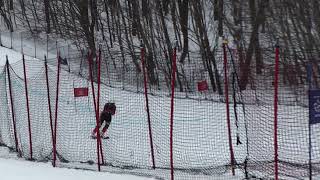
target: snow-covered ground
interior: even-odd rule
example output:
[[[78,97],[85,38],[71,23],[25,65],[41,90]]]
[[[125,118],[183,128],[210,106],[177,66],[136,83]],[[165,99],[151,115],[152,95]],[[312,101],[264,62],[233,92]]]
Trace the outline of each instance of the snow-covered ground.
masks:
[[[17,52],[10,49],[4,47],[0,47],[0,66],[4,66],[6,62],[6,56],[8,56],[9,61],[10,65],[12,63],[18,62],[16,61],[22,60],[22,56],[20,52]],[[26,57],[27,59],[31,59],[31,57],[27,56]]]
[[[1,31],[1,24],[0,27],[0,36],[1,42],[4,47],[11,48],[16,51],[18,52],[22,52],[26,55],[37,58],[43,60],[45,55],[46,55],[48,59],[54,58],[56,57],[57,47],[62,55],[66,55],[67,51],[72,51],[71,46],[72,45],[68,46],[64,44],[70,44],[70,42],[56,38],[52,37],[48,37],[49,39],[48,44],[47,42],[47,38],[46,34],[38,34],[38,36],[37,37],[33,37],[28,31],[22,30],[17,30],[11,34],[11,32],[5,31]],[[12,40],[11,38],[12,35]]]
[[[146,180],[152,178],[140,177],[131,175],[117,174],[113,174],[105,172],[88,171],[84,170],[79,170],[63,168],[53,168],[51,163],[32,162],[21,159],[16,158],[16,154],[10,154],[7,148],[3,147],[0,147],[0,169],[1,179],[8,180],[44,180],[42,179],[51,180],[89,180],[87,179],[94,180],[108,179],[117,180]],[[6,59],[6,55],[8,55],[10,65],[13,64],[22,59],[21,53],[4,47],[0,47],[0,67],[5,65]],[[30,60],[34,58],[27,56],[24,58]],[[20,74],[23,72],[16,72]],[[4,159],[9,158],[11,159]]]
[[[106,179],[115,180],[151,180],[151,178],[133,176],[131,175],[117,174],[113,174],[105,172],[98,172],[85,170],[81,170],[62,168],[53,168],[51,163],[47,163],[35,162],[27,161],[15,158],[11,153],[11,156],[6,148],[0,147],[0,151],[1,157],[12,157],[9,159],[0,158],[0,174],[2,180],[62,180],[108,180]]]
[[[122,89],[102,86],[100,107],[111,98],[117,105],[117,112],[108,131],[111,139],[102,141],[105,161],[116,167],[108,166],[103,167],[104,171],[120,173],[129,173],[154,176],[169,179],[169,125],[170,97],[149,96],[156,164],[158,168],[154,170],[150,170],[150,152],[147,119],[145,110],[144,97],[142,93],[129,92]],[[236,177],[227,176],[231,174],[225,166],[230,161],[229,154],[224,103],[186,99],[175,99],[174,128],[174,167],[190,171],[175,171],[177,179],[243,179],[243,173],[238,173]],[[87,80],[63,71],[61,75],[61,89],[59,106],[57,148],[60,155],[72,162],[66,164],[58,162],[59,167],[79,168],[96,170],[96,165],[83,164],[79,162],[96,161],[96,142],[88,137],[95,124],[92,96],[79,98],[75,99],[73,95],[73,87],[90,87]],[[307,109],[296,106],[290,107],[282,105],[279,108],[279,144],[280,150],[279,154],[281,159],[293,164],[304,164],[308,163],[307,134]],[[40,60],[26,57],[29,67],[28,76],[34,72],[35,76],[29,80],[29,87],[34,149],[34,157],[39,159],[48,157],[52,149],[48,119],[44,77],[43,71],[39,71],[43,64]],[[246,110],[249,126],[248,136],[251,143],[249,147],[251,162],[273,161],[273,107],[269,104],[261,104],[257,105],[246,105]],[[24,94],[22,75],[21,54],[9,49],[0,47],[0,66],[5,64],[5,55],[9,55],[9,60],[17,76],[13,76],[13,86],[16,106],[25,107]],[[243,162],[245,155],[245,141],[243,113],[238,105],[239,129],[232,122],[234,149],[237,162]],[[16,117],[19,140],[19,145],[25,156],[28,157],[29,151],[25,108],[18,108]],[[273,167],[263,164],[259,173],[265,173],[272,177]],[[3,132],[2,137],[6,144],[13,146],[12,136]],[[272,100],[272,94],[264,93],[257,98],[263,101]],[[55,90],[55,72],[53,69],[51,76],[50,86]],[[240,138],[243,144],[236,145],[236,132],[240,132]],[[313,159],[316,163],[320,158],[319,153],[314,149]],[[9,129],[7,125],[0,124],[0,131]],[[319,147],[319,141],[314,137],[314,147]],[[315,126],[313,136],[318,137],[319,132]],[[0,78],[0,84],[5,81],[4,75]],[[259,164],[252,167],[259,171]],[[230,118],[234,119],[234,114],[232,110]],[[296,168],[287,173],[297,172]],[[5,110],[1,107],[0,114],[6,114],[1,112]],[[26,162],[25,166],[29,166],[30,162]],[[0,93],[0,99],[5,97]],[[7,99],[1,103],[8,103]],[[54,102],[54,94],[51,101]],[[51,164],[45,164],[49,168]],[[218,172],[223,175],[217,176]],[[222,167],[219,171],[218,167]]]
[[[146,180],[152,178],[140,177],[131,175],[117,174],[113,174],[105,172],[100,172],[84,170],[77,170],[68,168],[53,168],[51,163],[30,162],[23,159],[18,159],[16,154],[10,154],[8,148],[4,147],[0,147],[0,169],[1,179],[20,180],[38,180],[43,179],[50,180],[54,180],[58,179],[63,180],[99,180],[103,179],[122,180]],[[14,64],[22,59],[21,53],[4,47],[0,47],[0,67],[4,66],[6,62],[6,56],[8,56],[9,62],[10,64]],[[25,56],[25,59],[30,60],[41,61],[33,58],[29,56]],[[22,75],[23,72],[16,72],[17,74]]]
[[[168,129],[167,122],[163,120],[168,118],[168,103],[162,104],[164,109],[159,109],[159,103],[169,102],[169,98],[150,97],[150,103],[152,103],[151,111],[158,112],[153,115],[155,131],[156,157],[157,165],[160,169],[150,170],[150,155],[144,106],[143,94],[137,94],[124,91],[116,91],[116,89],[103,87],[101,105],[111,96],[115,99],[118,106],[117,114],[110,129],[110,134],[111,140],[102,142],[106,161],[117,166],[125,165],[138,167],[137,169],[129,170],[114,168],[109,166],[103,167],[103,171],[119,173],[136,174],[169,179],[171,172],[167,169],[161,169],[168,167]],[[58,152],[73,163],[65,164],[58,162],[58,167],[78,168],[96,170],[97,166],[78,163],[82,161],[96,160],[95,147],[95,141],[89,138],[90,133],[94,125],[94,121],[91,96],[77,100],[73,99],[73,86],[77,86],[88,85],[84,79],[62,72],[61,98],[58,128]],[[44,80],[41,73],[41,79],[31,78],[29,82],[29,91],[33,134],[34,152],[34,158],[43,158],[49,154],[52,148],[50,138],[50,133],[48,121],[46,114],[42,114],[48,106],[44,104],[46,93],[40,92],[41,87],[33,86]],[[197,148],[199,154],[194,154],[195,149],[191,148],[183,149],[184,142],[191,138],[198,138],[196,137],[189,137],[179,138],[181,142],[177,142],[177,149],[176,153],[181,155],[175,157],[176,166],[182,168],[189,163],[191,168],[199,168],[205,163],[220,165],[224,165],[228,160],[228,153],[225,148],[226,139],[220,139],[216,142],[211,142],[203,141],[198,144],[188,144]],[[10,63],[14,70],[17,76],[13,76],[13,81],[14,97],[17,106],[25,107],[22,87],[23,83],[18,76],[23,77],[22,64],[21,65],[22,54],[6,48],[0,47],[0,62],[2,67],[6,60],[5,56],[8,55]],[[19,108],[16,113],[19,114],[16,116],[19,140],[19,145],[25,156],[28,156],[28,138],[26,126],[26,115],[23,108]],[[176,175],[177,179],[241,179],[242,175],[233,177],[229,176],[232,173],[224,172],[229,175],[216,175],[192,174],[176,171]],[[37,74],[42,61],[26,56],[27,62],[34,71],[28,71],[28,75],[33,72]],[[11,129],[6,125],[2,124],[2,140],[8,145],[12,146],[12,136],[5,131]],[[4,160],[0,159],[1,162],[12,164],[13,168],[18,164],[22,167],[24,166],[33,167],[31,162],[23,161]],[[217,135],[225,132],[225,127],[218,129],[212,129],[216,132],[208,131],[203,131],[203,134],[208,134],[208,136]],[[215,144],[217,154],[207,154],[212,148],[209,144]],[[203,109],[198,115],[210,115],[212,110]],[[199,127],[205,121],[197,122],[188,121],[190,125]],[[34,163],[35,167],[43,165],[49,169],[51,164]],[[70,120],[70,115],[74,116],[78,123],[74,124]],[[188,132],[178,131],[179,137],[183,136]],[[210,172],[221,171],[208,167]],[[129,107],[136,107],[134,113]],[[9,157],[10,155],[2,154],[2,157]],[[178,103],[182,105],[185,102],[180,100]],[[201,102],[189,101],[193,103],[201,104]],[[184,110],[187,107],[179,106]],[[126,98],[132,96],[132,100]],[[73,133],[77,129],[78,134]],[[181,150],[187,150],[184,152],[178,152]],[[222,167],[222,173],[226,168]],[[216,139],[212,137],[211,140],[215,141]],[[25,170],[31,173],[32,170]],[[40,171],[35,168],[35,172]],[[242,174],[240,171],[236,174]],[[193,158],[188,160],[185,158]],[[65,169],[61,171],[69,171]]]

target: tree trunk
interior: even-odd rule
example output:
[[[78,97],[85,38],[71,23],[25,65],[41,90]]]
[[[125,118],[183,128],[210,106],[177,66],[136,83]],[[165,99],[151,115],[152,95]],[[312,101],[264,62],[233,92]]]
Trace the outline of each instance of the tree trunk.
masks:
[[[180,57],[180,62],[183,63],[188,53],[189,46],[188,45],[188,18],[189,14],[188,13],[189,10],[188,5],[188,1],[190,0],[182,0],[182,2],[179,0],[178,2],[179,6],[180,18],[180,24],[183,37],[183,48],[182,53]]]
[[[259,31],[258,33],[259,28],[263,22],[263,16],[262,16],[265,6],[265,2],[261,2],[258,13],[257,14],[252,26],[252,30],[249,45],[247,50],[246,53],[244,64],[241,68],[242,68],[240,74],[240,90],[245,90],[247,85],[249,81],[249,77],[251,73],[251,69],[250,68],[253,54],[255,49],[256,43],[258,41]],[[251,7],[255,6],[254,3],[255,0],[250,0],[251,4]],[[256,11],[252,9],[252,11],[253,11],[255,12]]]
[[[48,35],[51,31],[50,20],[50,10],[49,12],[50,6],[50,1],[48,0],[44,0],[45,12],[45,17],[47,26],[46,27],[46,32]]]

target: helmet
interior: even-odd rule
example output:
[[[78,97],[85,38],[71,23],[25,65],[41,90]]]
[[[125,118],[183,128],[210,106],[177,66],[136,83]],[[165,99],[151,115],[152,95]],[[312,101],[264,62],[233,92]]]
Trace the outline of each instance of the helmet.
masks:
[[[114,115],[116,110],[116,106],[115,103],[111,103],[110,102],[106,103],[104,107],[104,111],[107,112],[112,113],[110,114]]]

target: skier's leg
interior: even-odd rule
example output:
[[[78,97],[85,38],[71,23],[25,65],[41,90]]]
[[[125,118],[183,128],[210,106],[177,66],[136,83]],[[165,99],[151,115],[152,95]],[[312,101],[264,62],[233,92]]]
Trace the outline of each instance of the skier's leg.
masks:
[[[104,126],[105,128],[106,122],[105,121],[100,125],[99,129],[100,131],[100,135],[102,133]]]
[[[103,135],[105,133],[106,133],[107,130],[109,126],[109,123],[106,123],[102,130]]]
[[[102,130],[101,136],[105,138],[107,138],[107,131],[110,124],[110,122],[106,122]]]
[[[101,127],[103,127],[102,124],[105,123],[100,121],[99,124],[99,126],[96,126],[93,131],[91,135],[92,137],[96,137],[97,136],[97,132],[100,131],[101,133]]]

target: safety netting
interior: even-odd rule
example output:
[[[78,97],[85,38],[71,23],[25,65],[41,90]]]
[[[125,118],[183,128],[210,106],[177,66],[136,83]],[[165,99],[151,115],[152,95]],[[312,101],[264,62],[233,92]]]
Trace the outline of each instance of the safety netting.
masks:
[[[255,72],[254,67],[245,67],[236,53],[225,44],[216,55],[214,70],[215,74],[206,69],[212,63],[201,67],[196,63],[175,64],[176,58],[175,49],[171,58],[160,56],[159,64],[150,64],[143,46],[136,54],[137,66],[130,65],[120,57],[106,57],[103,52],[94,53],[90,52],[65,59],[58,54],[58,58],[43,61],[22,57],[21,61],[1,67],[0,82],[0,144],[6,146],[23,158],[39,161],[51,161],[54,166],[106,171],[120,173],[128,173],[165,179],[208,179],[222,175],[237,178],[307,178],[312,171],[315,176],[319,173],[318,124],[309,125],[308,91],[309,87],[318,88],[319,77],[317,64],[313,66],[311,86],[307,85],[307,75],[300,77],[289,60],[271,50],[269,59],[261,72]],[[116,104],[116,112],[107,131],[108,138],[92,138],[91,134],[96,125],[104,106],[107,102]],[[244,90],[241,86],[243,75],[250,69],[248,84]],[[112,63],[123,61],[121,65]]]

